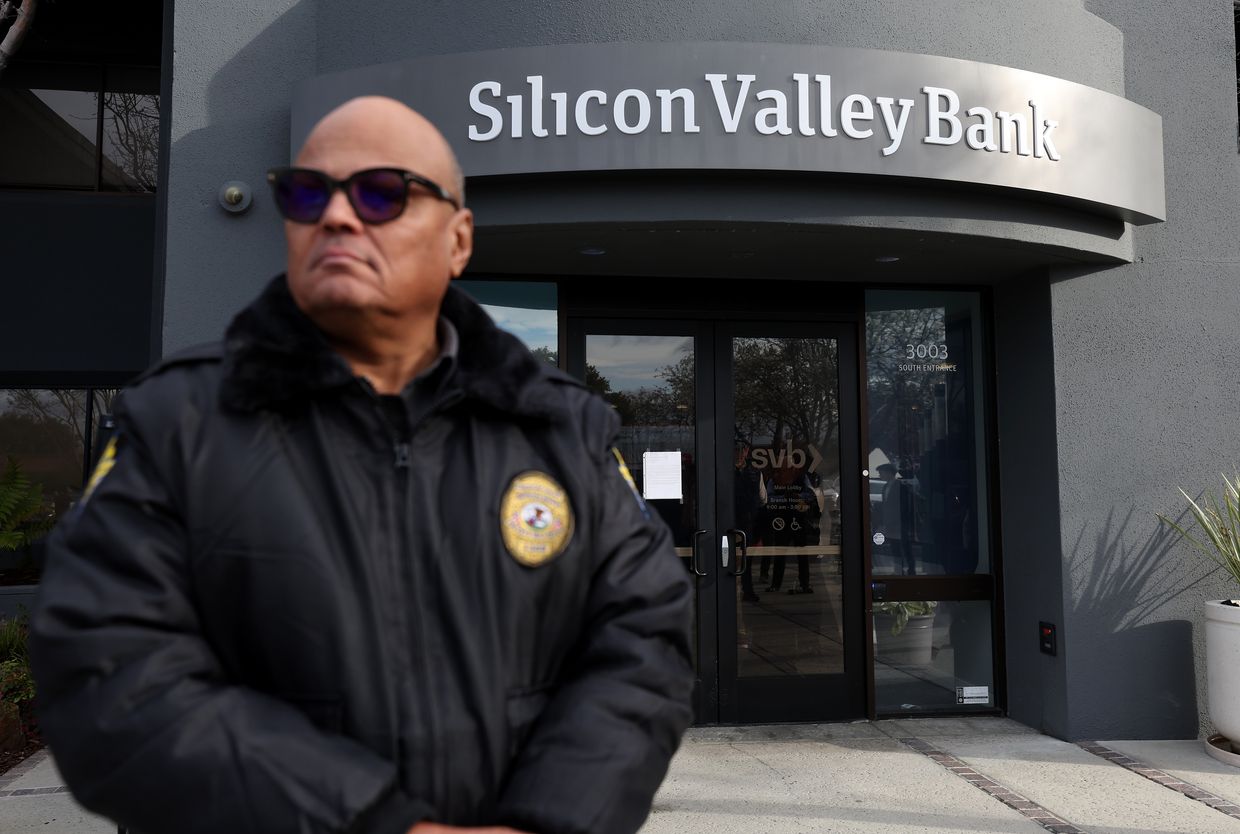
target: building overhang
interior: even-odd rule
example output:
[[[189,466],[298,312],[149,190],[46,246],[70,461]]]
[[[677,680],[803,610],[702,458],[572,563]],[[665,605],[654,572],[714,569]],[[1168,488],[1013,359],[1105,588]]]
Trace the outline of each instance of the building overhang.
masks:
[[[574,44],[428,56],[320,76],[300,83],[294,95],[290,147],[296,150],[318,119],[347,99],[368,93],[401,99],[431,119],[450,140],[472,185],[493,177],[678,172],[826,176],[852,179],[860,190],[892,182],[930,190],[969,188],[1001,192],[1017,203],[1041,203],[1136,225],[1166,219],[1161,117],[1120,96],[1062,79],[1003,66],[935,56],[813,45],[704,42]]]

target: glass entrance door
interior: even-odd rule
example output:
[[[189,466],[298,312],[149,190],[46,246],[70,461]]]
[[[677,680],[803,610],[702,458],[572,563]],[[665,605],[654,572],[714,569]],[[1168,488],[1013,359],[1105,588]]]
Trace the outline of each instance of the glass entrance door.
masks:
[[[802,721],[861,716],[864,712],[862,581],[857,478],[842,475],[860,471],[857,436],[856,359],[853,339],[838,325],[722,324],[716,328],[716,408],[720,469],[717,515],[732,546],[725,570],[730,582],[720,582],[720,632],[721,720],[746,722]]]
[[[849,326],[818,324],[584,320],[570,323],[570,367],[618,410],[623,426],[618,443],[650,505],[671,527],[678,553],[696,585],[695,632],[698,722],[810,721],[863,717],[865,708],[860,479],[843,473],[860,473],[855,333]]]

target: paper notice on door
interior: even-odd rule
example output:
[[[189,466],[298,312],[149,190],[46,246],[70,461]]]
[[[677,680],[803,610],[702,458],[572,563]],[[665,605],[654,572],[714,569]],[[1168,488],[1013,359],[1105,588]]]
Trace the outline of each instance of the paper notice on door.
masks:
[[[646,451],[643,455],[643,497],[647,500],[674,499],[679,500],[683,498],[682,481],[681,456],[680,451],[666,452],[656,452]]]

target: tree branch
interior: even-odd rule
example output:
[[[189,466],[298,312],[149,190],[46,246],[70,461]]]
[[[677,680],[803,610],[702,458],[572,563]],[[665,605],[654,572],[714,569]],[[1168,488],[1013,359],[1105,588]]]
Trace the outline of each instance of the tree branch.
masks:
[[[32,24],[39,0],[25,0],[14,12],[10,10],[16,4],[6,1],[3,11],[7,14],[16,14],[16,18],[0,43],[0,75],[2,75],[12,57],[20,46]]]

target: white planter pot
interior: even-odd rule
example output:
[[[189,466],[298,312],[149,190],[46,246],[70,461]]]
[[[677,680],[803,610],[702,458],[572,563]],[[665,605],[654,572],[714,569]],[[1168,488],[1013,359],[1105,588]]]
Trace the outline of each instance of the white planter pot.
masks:
[[[1207,601],[1205,605],[1206,660],[1210,719],[1217,730],[1240,749],[1240,607],[1224,605],[1222,601]]]

